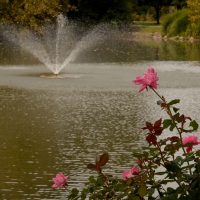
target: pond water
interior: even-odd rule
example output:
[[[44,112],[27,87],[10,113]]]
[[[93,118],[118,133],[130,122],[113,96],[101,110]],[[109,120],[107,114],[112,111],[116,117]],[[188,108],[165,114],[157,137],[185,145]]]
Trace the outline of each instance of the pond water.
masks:
[[[1,176],[0,187],[0,199],[5,200],[44,199],[58,199],[66,194],[65,189],[52,189],[52,179],[58,173],[70,174],[69,187],[82,187],[88,176],[95,174],[86,168],[86,164],[95,162],[95,157],[107,151],[110,156],[108,164],[112,167],[107,171],[120,178],[123,171],[129,169],[136,163],[136,159],[130,155],[132,151],[140,151],[142,146],[147,145],[144,133],[141,129],[147,121],[153,122],[161,117],[165,116],[156,105],[157,97],[151,91],[138,93],[139,87],[132,84],[132,80],[138,75],[142,75],[151,65],[156,70],[160,79],[158,88],[158,92],[163,95],[169,100],[180,97],[181,101],[179,106],[184,114],[200,122],[199,108],[200,102],[200,47],[199,43],[195,43],[168,41],[135,41],[129,37],[125,39],[111,40],[88,49],[81,53],[74,62],[65,67],[59,74],[66,78],[60,79],[41,78],[40,75],[52,75],[48,68],[25,50],[6,41],[1,40],[0,51],[0,135],[1,140],[0,147],[0,172]],[[168,135],[172,133],[164,133]]]

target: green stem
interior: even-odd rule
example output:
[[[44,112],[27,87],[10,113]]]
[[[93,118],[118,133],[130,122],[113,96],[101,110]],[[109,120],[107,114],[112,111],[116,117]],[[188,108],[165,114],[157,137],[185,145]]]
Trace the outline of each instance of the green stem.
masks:
[[[161,100],[164,101],[164,100],[157,92],[153,87],[150,87]]]

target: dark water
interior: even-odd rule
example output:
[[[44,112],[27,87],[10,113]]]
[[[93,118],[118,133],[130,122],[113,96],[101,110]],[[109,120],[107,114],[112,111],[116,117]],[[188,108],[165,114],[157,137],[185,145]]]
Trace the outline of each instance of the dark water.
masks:
[[[51,71],[29,53],[15,45],[2,41],[0,48],[0,137],[0,172],[1,176],[0,187],[0,200],[48,199],[58,199],[66,194],[65,189],[51,189],[52,179],[58,173],[70,174],[69,187],[82,187],[88,176],[94,174],[86,168],[86,164],[95,162],[95,157],[106,151],[111,156],[108,163],[111,167],[108,172],[120,177],[122,172],[136,164],[136,159],[129,154],[134,151],[140,151],[142,146],[146,146],[145,135],[141,130],[146,121],[154,121],[165,116],[156,105],[157,97],[151,92],[143,92],[138,94],[139,87],[132,84],[132,80],[138,75],[142,74],[150,66],[155,68],[160,79],[158,92],[165,96],[169,100],[176,98],[181,98],[180,108],[182,112],[200,122],[199,112],[200,98],[200,85],[199,81],[200,69],[200,47],[199,43],[177,42],[170,41],[166,42],[145,41],[138,43],[129,38],[124,39],[112,40],[86,50],[80,54],[74,62],[62,70],[61,74],[67,78],[61,79],[40,78],[41,75],[51,75]],[[164,133],[167,135],[172,133]]]

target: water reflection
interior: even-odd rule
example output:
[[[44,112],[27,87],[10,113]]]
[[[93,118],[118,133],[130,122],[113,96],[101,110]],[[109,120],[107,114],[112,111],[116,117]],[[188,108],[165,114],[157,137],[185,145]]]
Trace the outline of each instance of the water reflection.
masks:
[[[136,159],[128,156],[131,152],[140,150],[142,146],[146,145],[145,137],[140,128],[144,126],[145,121],[154,121],[166,115],[160,112],[156,105],[157,97],[149,92],[138,93],[138,88],[131,83],[132,79],[141,74],[150,66],[156,69],[160,78],[159,85],[159,91],[168,99],[181,98],[180,111],[200,122],[198,110],[200,101],[199,78],[200,70],[196,50],[188,50],[193,44],[187,44],[181,49],[169,41],[170,49],[166,42],[155,47],[152,42],[147,45],[128,41],[120,41],[116,44],[112,43],[109,49],[117,49],[111,53],[102,57],[104,46],[97,51],[89,50],[74,63],[70,64],[62,73],[71,76],[79,74],[79,78],[51,79],[41,79],[40,75],[49,73],[46,68],[31,57],[28,65],[22,65],[17,53],[1,62],[0,71],[0,128],[1,138],[0,149],[1,165],[0,172],[1,176],[0,191],[2,200],[11,199],[59,199],[66,191],[51,189],[52,179],[56,173],[62,172],[70,175],[70,185],[80,187],[90,173],[86,168],[86,164],[94,162],[95,157],[105,151],[109,152],[110,156],[109,163],[116,176],[121,176],[121,172],[135,165]],[[180,55],[174,56],[172,49],[178,48]],[[8,53],[0,51],[2,57]],[[183,60],[197,60],[193,62],[187,62]],[[127,53],[116,54],[122,50]]]
[[[200,43],[198,42],[191,43],[187,41],[182,41],[184,42],[170,40],[166,41],[162,40],[154,41],[156,40],[144,40],[139,42],[129,37],[125,38],[117,37],[116,36],[111,38],[110,37],[103,42],[98,43],[94,45],[89,48],[85,48],[77,58],[74,62],[79,63],[109,63],[114,62],[120,63],[135,62],[147,60],[156,60],[163,61],[167,60],[180,61],[199,61],[200,59],[199,55],[200,47]],[[12,64],[16,65],[19,64],[24,65],[37,64],[41,63],[36,58],[24,49],[10,42],[3,40],[0,44],[0,58],[1,56],[0,65],[8,65]]]
[[[31,193],[32,197],[47,198],[51,196],[57,195],[57,191],[51,190],[51,179],[55,173],[62,172],[74,174],[71,181],[76,177],[82,176],[76,181],[85,181],[83,174],[89,172],[85,167],[87,163],[92,162],[99,153],[106,151],[110,152],[112,167],[115,169],[119,165],[125,167],[128,163],[133,164],[133,160],[125,158],[123,154],[131,150],[139,148],[143,142],[140,140],[138,123],[140,125],[141,117],[136,108],[138,99],[128,92],[99,92],[87,91],[89,92],[63,91],[60,93],[48,91],[30,91],[6,87],[1,87],[1,93],[0,97],[1,107],[1,135],[2,139],[1,150],[1,157],[3,161],[1,165],[2,174],[4,174],[1,187],[6,199],[12,198],[19,199]],[[41,188],[45,188],[47,192],[40,192]]]

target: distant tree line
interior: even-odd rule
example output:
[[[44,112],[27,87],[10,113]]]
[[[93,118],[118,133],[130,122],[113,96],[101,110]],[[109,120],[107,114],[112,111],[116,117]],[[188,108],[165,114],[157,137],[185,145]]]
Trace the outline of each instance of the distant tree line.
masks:
[[[54,21],[58,13],[62,13],[72,19],[90,20],[96,22],[125,21],[133,21],[135,15],[144,15],[149,12],[152,12],[155,19],[158,25],[160,22],[160,18],[162,13],[162,9],[170,6],[174,6],[178,10],[187,7],[187,0],[0,0],[0,22],[3,22],[17,24],[34,29],[36,29],[41,25],[46,22],[50,22]]]
[[[0,21],[13,24],[18,24],[22,26],[31,28],[32,29],[36,29],[42,24],[46,22],[50,22],[54,20],[60,12],[65,13],[69,12],[70,10],[74,10],[77,8],[75,7],[70,5],[70,4],[69,0],[0,0]]]
[[[152,8],[154,8],[154,18],[159,25],[160,21],[161,11],[164,6],[165,7],[173,6],[178,10],[183,9],[181,8],[187,7],[187,0],[71,0],[70,3],[76,7],[78,11],[71,11],[67,14],[72,17],[86,18],[98,21],[123,20],[132,21],[133,21],[134,17],[133,13],[147,14],[146,13]]]

